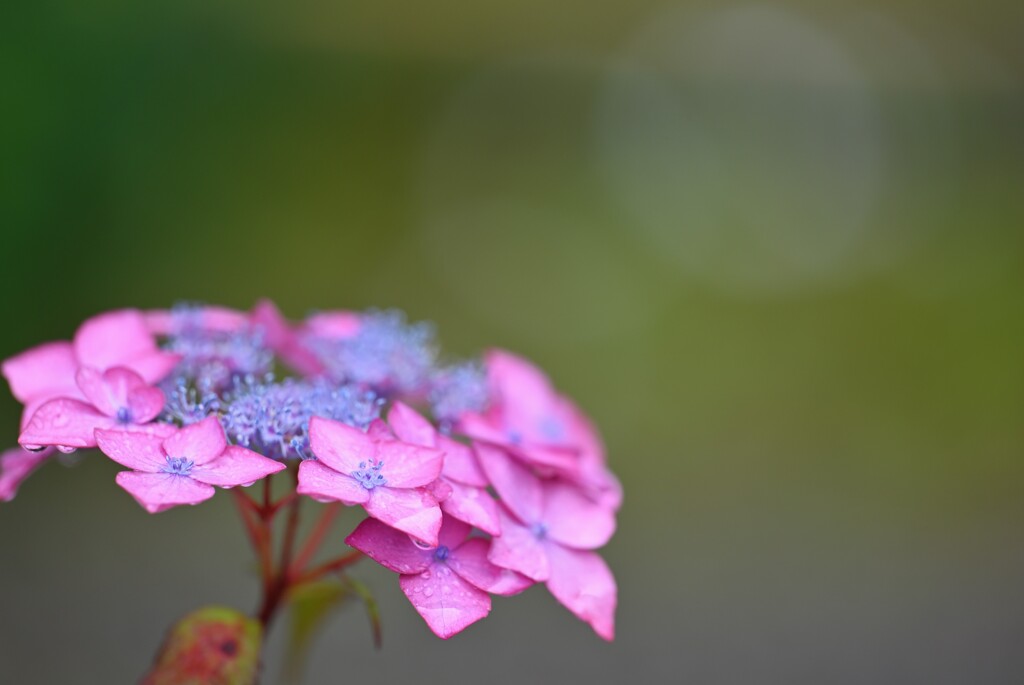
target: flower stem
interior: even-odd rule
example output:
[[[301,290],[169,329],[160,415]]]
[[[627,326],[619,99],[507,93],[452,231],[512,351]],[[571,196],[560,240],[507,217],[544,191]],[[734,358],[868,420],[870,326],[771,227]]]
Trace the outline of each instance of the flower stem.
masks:
[[[308,565],[319,548],[324,538],[329,531],[342,506],[341,502],[332,502],[327,504],[302,548],[293,566],[293,574],[297,575]]]

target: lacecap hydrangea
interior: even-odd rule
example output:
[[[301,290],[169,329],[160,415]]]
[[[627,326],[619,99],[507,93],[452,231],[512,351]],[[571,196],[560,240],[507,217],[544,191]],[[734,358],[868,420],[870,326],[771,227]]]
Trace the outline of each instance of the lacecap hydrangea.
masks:
[[[118,310],[84,321],[70,341],[48,342],[6,359],[1,368],[13,394],[23,405],[18,446],[0,455],[0,499],[10,500],[33,471],[61,454],[92,447],[124,467],[115,481],[151,514],[206,501],[220,488],[231,489],[260,563],[263,596],[255,616],[266,628],[294,589],[344,570],[366,556],[399,575],[400,587],[433,632],[446,639],[489,614],[492,594],[515,595],[537,582],[606,641],[613,639],[617,591],[613,574],[597,551],[611,539],[623,494],[608,466],[601,440],[591,421],[532,363],[508,351],[491,350],[474,360],[451,360],[440,355],[433,325],[409,322],[396,310],[318,312],[297,323],[287,320],[266,300],[247,312],[212,306],[185,305],[164,311]],[[340,507],[359,507],[367,515],[344,539],[350,549],[324,563],[312,564]],[[300,504],[311,499],[321,503],[320,519],[301,548],[297,539]],[[276,516],[287,517],[282,540],[274,541]],[[261,482],[254,496],[240,489]]]

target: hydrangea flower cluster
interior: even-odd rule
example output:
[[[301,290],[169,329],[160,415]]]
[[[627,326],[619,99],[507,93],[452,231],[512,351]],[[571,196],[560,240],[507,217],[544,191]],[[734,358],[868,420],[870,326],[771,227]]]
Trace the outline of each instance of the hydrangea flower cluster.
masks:
[[[613,639],[617,589],[611,571],[597,552],[613,535],[623,490],[607,466],[601,441],[590,420],[531,363],[507,351],[491,350],[478,360],[441,362],[432,325],[409,322],[397,311],[319,312],[298,323],[288,321],[266,300],[248,312],[193,304],[164,311],[123,310],[101,314],[83,323],[70,342],[45,343],[6,360],[1,367],[15,397],[24,404],[18,447],[0,455],[0,499],[13,499],[21,483],[55,453],[95,447],[124,468],[115,481],[150,513],[209,500],[217,489],[264,483],[262,498],[232,490],[260,563],[264,594],[257,616],[265,627],[293,589],[368,556],[398,574],[401,589],[435,634],[447,639],[490,613],[492,595],[514,595],[538,582],[604,639]],[[316,567],[310,563],[340,507],[358,507],[367,515],[344,540],[353,550]],[[327,504],[303,549],[294,550],[300,504],[308,498]],[[274,564],[274,518],[289,511],[278,563]],[[275,499],[270,482],[281,471],[291,476],[287,494]]]

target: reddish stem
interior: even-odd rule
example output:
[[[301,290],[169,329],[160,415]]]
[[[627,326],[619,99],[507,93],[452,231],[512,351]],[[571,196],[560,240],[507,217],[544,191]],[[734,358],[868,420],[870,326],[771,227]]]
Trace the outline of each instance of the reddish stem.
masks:
[[[293,565],[292,570],[293,575],[297,575],[308,565],[319,548],[324,538],[329,531],[342,506],[340,502],[330,502],[325,508],[306,541]]]
[[[295,584],[310,582],[330,573],[342,570],[347,567],[359,561],[364,556],[362,552],[358,550],[352,550],[347,553],[339,557],[311,569],[303,574],[296,580]]]

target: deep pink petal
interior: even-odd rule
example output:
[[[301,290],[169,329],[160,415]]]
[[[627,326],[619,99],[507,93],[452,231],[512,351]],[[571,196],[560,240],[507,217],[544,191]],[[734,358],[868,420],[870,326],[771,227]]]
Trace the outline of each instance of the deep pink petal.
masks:
[[[441,502],[442,511],[448,515],[478,528],[493,535],[500,535],[501,531],[498,513],[498,504],[486,489],[462,484],[454,481],[450,481],[451,494]]]
[[[448,478],[469,485],[480,487],[485,487],[489,485],[489,481],[478,463],[477,458],[471,447],[444,436],[439,436],[436,447],[445,453],[443,475]]]
[[[449,517],[443,517],[441,528],[438,535],[438,544],[453,550],[463,543],[469,535],[472,527],[459,520]]]
[[[122,365],[157,351],[157,347],[153,335],[149,332],[143,315],[137,310],[126,309],[101,314],[87,320],[80,326],[75,335],[73,344],[76,357],[80,365],[87,365],[102,369]]]
[[[190,475],[197,481],[228,488],[240,485],[248,486],[269,475],[285,469],[285,464],[263,456],[255,452],[239,446],[228,446],[220,456],[202,466],[195,466]]]
[[[178,505],[195,505],[212,497],[215,492],[213,486],[196,481],[186,476],[163,473],[143,473],[131,471],[117,473],[116,482],[134,497],[138,503],[151,513],[157,513]]]
[[[381,472],[387,480],[388,487],[408,488],[421,487],[431,483],[439,477],[443,466],[444,454],[438,450],[394,440],[377,444],[377,461],[383,464]]]
[[[171,457],[178,458],[182,457],[193,461],[196,466],[204,465],[222,454],[227,446],[226,436],[221,425],[216,417],[211,416],[198,422],[179,429],[164,441],[163,448],[166,454]]]
[[[366,518],[356,528],[345,540],[346,544],[361,551],[385,567],[395,572],[403,574],[417,573],[424,570],[433,562],[434,550],[421,547],[414,543],[408,535],[372,518]]]
[[[545,469],[552,469],[566,476],[575,477],[578,471],[579,454],[577,450],[568,448],[527,442],[519,445],[509,446],[509,452],[516,456],[529,465]]]
[[[90,366],[83,366],[78,369],[75,377],[78,387],[92,405],[102,413],[112,417],[117,415],[119,410],[128,408],[128,397],[134,389],[146,387],[146,383],[138,373],[126,367],[115,367],[102,371]]]
[[[50,448],[36,452],[30,452],[18,447],[4,451],[0,458],[0,501],[9,501],[14,498],[21,484],[54,453],[54,449]]]
[[[470,584],[439,562],[421,573],[400,576],[400,587],[433,632],[443,639],[447,639],[488,615],[492,606],[489,595]]]
[[[341,474],[317,461],[307,460],[300,463],[297,493],[307,495],[319,501],[341,501],[347,505],[364,504],[369,500],[369,492],[356,480],[345,474]]]
[[[338,310],[318,313],[307,318],[305,325],[308,332],[314,336],[333,339],[344,339],[356,336],[361,326],[360,315],[355,312]]]
[[[116,420],[98,411],[90,404],[73,399],[57,398],[44,403],[35,412],[32,418],[19,436],[19,444],[26,446],[57,445],[78,448],[96,447],[94,432],[97,428],[114,428],[117,424]]]
[[[437,443],[437,432],[432,424],[428,420],[411,408],[400,401],[396,401],[388,413],[388,423],[395,435],[403,442],[428,447],[435,447]]]
[[[454,551],[448,561],[449,566],[463,578],[475,586],[489,593],[507,596],[517,594],[534,584],[533,580],[514,571],[497,566],[488,559],[491,542],[482,538],[473,538],[468,540]]]
[[[545,485],[543,521],[551,538],[567,546],[579,549],[594,549],[602,546],[608,542],[617,527],[613,510],[599,504],[587,497],[577,488],[562,482],[553,482]]]
[[[543,496],[542,487],[538,478],[532,474],[518,461],[510,457],[506,451],[490,445],[479,443],[474,446],[482,467],[501,499],[523,523],[536,523],[541,520]]]
[[[452,486],[442,478],[439,478],[424,486],[439,503],[444,501],[452,494]]]
[[[78,365],[75,359],[71,343],[61,341],[39,345],[6,360],[2,363],[2,373],[10,385],[12,393],[19,401],[26,403],[42,398],[47,399],[64,394],[62,390],[74,386],[74,377]]]
[[[580,619],[588,623],[601,638],[610,641],[614,639],[614,618],[617,601],[617,589],[615,580],[605,561],[595,552],[569,549],[550,542],[548,549],[551,571],[547,586],[554,597]]]
[[[154,419],[160,414],[164,407],[166,399],[162,390],[154,386],[143,386],[130,392],[128,399],[129,416],[132,422],[139,424],[146,423]]]
[[[167,455],[162,446],[168,432],[175,431],[173,427],[160,424],[153,424],[152,432],[145,432],[137,430],[95,430],[95,439],[101,451],[113,460],[127,467],[138,471],[158,473],[168,464]]]
[[[343,474],[349,474],[361,468],[360,463],[372,462],[376,457],[377,451],[375,443],[361,430],[336,421],[314,416],[310,421],[310,443],[312,451],[323,464]]]
[[[156,350],[133,359],[124,364],[139,373],[147,383],[157,383],[169,376],[181,359],[180,355],[160,350]]]
[[[516,571],[538,582],[547,580],[549,573],[549,564],[545,546],[530,529],[524,526],[502,507],[500,510],[502,535],[494,538],[487,558],[495,565]]]
[[[370,496],[364,507],[369,515],[392,527],[405,532],[431,547],[436,547],[442,519],[441,511],[435,499],[423,488],[407,489],[384,487],[377,487],[368,491]]]
[[[392,441],[396,439],[394,434],[386,422],[381,419],[377,418],[370,423],[366,430],[366,435],[375,443],[387,441]]]

